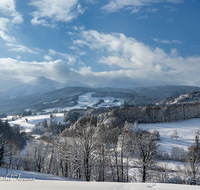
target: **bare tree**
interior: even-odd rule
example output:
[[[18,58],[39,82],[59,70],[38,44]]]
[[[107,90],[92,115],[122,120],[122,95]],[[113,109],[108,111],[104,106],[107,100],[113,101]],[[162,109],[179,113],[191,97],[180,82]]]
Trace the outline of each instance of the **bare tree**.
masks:
[[[157,156],[156,153],[159,145],[158,144],[152,137],[149,133],[150,132],[146,131],[139,130],[135,135],[136,142],[136,146],[135,153],[138,160],[138,163],[142,170],[142,182],[145,182],[148,170],[151,169],[151,168],[156,161],[157,160]]]
[[[72,128],[72,131],[74,139],[73,144],[79,152],[81,155],[80,159],[81,158],[83,159],[83,163],[84,177],[86,181],[90,181],[91,177],[92,167],[95,156],[96,140],[96,131],[97,121],[97,117],[93,116],[87,117],[83,116],[85,117],[80,118]]]
[[[195,185],[196,185],[196,176],[199,170],[200,164],[200,149],[199,138],[197,134],[195,137],[195,141],[194,145],[190,145],[188,148],[188,153],[186,157],[187,167],[188,165],[189,171],[189,172],[192,176],[192,184]]]
[[[40,172],[42,172],[44,170],[45,160],[48,156],[49,152],[48,154],[48,144],[42,141],[40,141],[32,140],[28,145],[27,150],[27,154],[26,156],[30,158],[30,156],[32,160],[34,165],[35,171]]]
[[[0,137],[0,168],[3,163],[4,156],[5,152],[5,140],[3,136],[3,134],[1,134]]]

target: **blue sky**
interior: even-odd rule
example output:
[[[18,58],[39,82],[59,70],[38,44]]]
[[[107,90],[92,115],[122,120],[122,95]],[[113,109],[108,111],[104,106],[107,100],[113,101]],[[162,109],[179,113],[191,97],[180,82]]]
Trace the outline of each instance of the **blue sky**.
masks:
[[[117,79],[123,81],[124,85],[129,84],[136,86],[163,85],[169,84],[176,85],[191,85],[200,86],[199,74],[200,72],[200,1],[198,0],[79,0],[0,0],[0,90],[5,90],[14,86],[33,80],[39,76],[43,76],[64,83],[68,81],[77,81],[92,86],[111,83]]]

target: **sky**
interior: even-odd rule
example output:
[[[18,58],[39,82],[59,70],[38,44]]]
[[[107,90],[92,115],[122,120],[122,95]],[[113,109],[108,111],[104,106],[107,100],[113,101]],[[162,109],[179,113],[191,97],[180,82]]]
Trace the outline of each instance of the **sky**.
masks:
[[[27,82],[35,79],[40,76],[44,76],[50,79],[63,83],[71,81],[77,81],[90,86],[104,86],[113,84],[122,81],[122,85],[143,86],[168,85],[185,85],[200,86],[200,1],[198,0],[79,0],[0,0],[0,90],[4,91],[10,88]]]

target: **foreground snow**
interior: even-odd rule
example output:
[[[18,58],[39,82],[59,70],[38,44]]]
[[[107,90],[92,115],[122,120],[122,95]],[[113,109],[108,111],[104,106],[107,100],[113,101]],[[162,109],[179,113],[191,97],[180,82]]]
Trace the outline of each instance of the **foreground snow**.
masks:
[[[46,181],[40,180],[42,181],[37,181],[25,182],[21,181],[1,182],[0,181],[1,189],[8,190],[23,190],[21,189],[30,190],[36,190],[34,189],[43,190],[67,190],[65,189],[74,190],[112,190],[116,189],[123,190],[146,190],[150,189],[163,190],[196,190],[200,188],[199,186],[182,185],[170,184],[166,184],[146,183],[145,184],[139,183],[129,183],[99,182],[81,182],[61,181]]]
[[[1,189],[6,190],[36,190],[34,189],[43,190],[67,190],[65,189],[74,190],[110,190],[118,189],[121,190],[145,190],[149,189],[154,188],[157,190],[195,190],[200,189],[200,187],[198,186],[182,185],[171,184],[153,183],[128,183],[106,182],[90,182],[80,181],[53,175],[40,173],[36,172],[32,172],[19,170],[8,170],[8,174],[11,176],[18,175],[20,174],[20,179],[12,178],[12,180],[8,182],[8,178],[3,178],[5,175],[6,171],[4,168],[0,168],[0,183]],[[34,178],[36,179],[34,180],[30,180]]]
[[[37,172],[29,171],[17,170],[9,169],[8,172],[8,176],[15,176],[19,175],[21,179],[25,178],[39,180],[48,180],[65,181],[75,181],[74,179],[70,179],[68,178],[62,177],[55,175],[41,173]],[[6,175],[6,169],[4,168],[0,168],[0,177],[5,177]]]

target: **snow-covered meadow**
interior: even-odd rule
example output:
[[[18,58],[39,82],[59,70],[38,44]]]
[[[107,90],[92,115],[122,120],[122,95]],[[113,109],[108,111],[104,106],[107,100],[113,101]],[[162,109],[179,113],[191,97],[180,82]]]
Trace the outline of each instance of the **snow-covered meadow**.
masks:
[[[133,190],[147,190],[151,189],[162,190],[198,190],[199,188],[198,186],[182,185],[171,184],[151,183],[124,183],[104,182],[82,182],[62,181],[42,181],[37,180],[39,181],[24,182],[18,181],[5,182],[1,182],[1,188],[5,190],[12,190],[10,189],[17,190],[23,190],[21,189],[28,190],[36,190],[34,189],[41,190],[67,190],[65,189],[74,190],[103,190]]]
[[[146,129],[150,131],[152,129],[156,129],[160,134],[160,149],[170,153],[172,147],[177,146],[185,149],[186,151],[187,149],[187,147],[194,142],[194,132],[197,128],[198,129],[200,130],[200,118],[196,118],[194,119],[190,119],[182,121],[172,122],[159,123],[143,124],[139,124],[139,128],[144,129]],[[176,141],[176,139],[172,139],[170,136],[173,132],[173,130],[177,130],[179,137]]]
[[[67,190],[65,189],[74,190],[103,190],[112,190],[116,189],[125,190],[147,190],[151,189],[162,190],[195,190],[199,189],[199,186],[181,185],[174,184],[152,183],[127,183],[105,182],[88,182],[61,177],[48,174],[45,174],[36,172],[32,172],[17,170],[10,170],[9,168],[8,173],[10,178],[4,178],[6,171],[4,168],[0,168],[0,183],[1,189],[6,190],[36,190],[34,189],[41,190]],[[19,179],[16,178],[17,175],[21,175]]]
[[[20,118],[14,121],[9,121],[10,125],[12,126],[16,124],[21,126],[26,132],[30,132],[32,128],[35,128],[33,127],[46,119],[47,121],[50,120],[50,114],[45,114],[43,115],[33,115]],[[57,113],[59,114],[56,114],[56,118],[54,120],[58,122],[62,122],[63,120],[63,115],[65,114],[61,113]],[[27,122],[26,123],[26,118],[29,121]]]
[[[119,98],[107,97],[101,97],[103,98],[96,97],[92,97],[92,95],[94,92],[90,93],[88,93],[81,95],[78,97],[78,101],[77,105],[71,107],[57,108],[45,109],[44,111],[48,112],[52,111],[57,110],[60,112],[64,111],[68,111],[72,109],[86,109],[88,107],[92,107],[101,99],[105,101],[99,104],[100,105],[95,106],[95,108],[106,107],[115,106],[119,106],[124,104],[124,100]],[[46,105],[46,102],[45,103]]]

